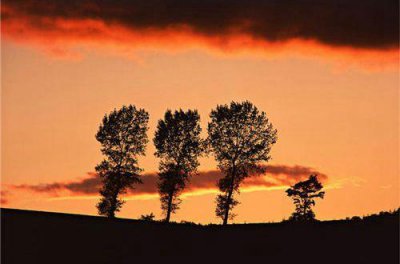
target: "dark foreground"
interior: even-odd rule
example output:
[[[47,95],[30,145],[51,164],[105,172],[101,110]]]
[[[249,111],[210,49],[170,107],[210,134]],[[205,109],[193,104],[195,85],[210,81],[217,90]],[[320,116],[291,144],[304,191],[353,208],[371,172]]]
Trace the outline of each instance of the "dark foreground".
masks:
[[[207,263],[213,263],[221,259],[223,264],[232,259],[249,256],[244,263],[394,263],[399,263],[399,224],[397,215],[383,216],[362,220],[340,221],[328,221],[311,224],[292,224],[288,223],[232,225],[224,227],[220,226],[201,226],[186,224],[168,224],[119,219],[112,220],[100,217],[62,214],[8,209],[1,209],[1,220],[2,230],[1,239],[1,263],[136,263],[145,259],[151,264],[155,258],[163,256],[192,256],[183,260],[190,264],[193,260],[208,259]]]

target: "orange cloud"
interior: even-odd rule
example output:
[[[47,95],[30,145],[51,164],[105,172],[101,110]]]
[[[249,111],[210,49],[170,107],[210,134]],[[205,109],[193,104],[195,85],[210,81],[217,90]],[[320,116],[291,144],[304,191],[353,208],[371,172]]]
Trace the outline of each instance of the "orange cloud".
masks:
[[[306,179],[311,174],[318,174],[320,178],[323,182],[327,180],[327,176],[311,168],[302,166],[267,165],[265,175],[258,175],[245,179],[242,186],[243,190],[264,187],[282,187],[292,185],[297,182]],[[39,193],[43,193],[52,197],[57,197],[61,195],[66,195],[72,198],[76,196],[79,197],[91,197],[97,194],[101,186],[100,178],[94,173],[89,173],[88,177],[77,181],[65,182],[58,182],[34,185],[16,185],[9,187],[14,190],[26,190]],[[188,195],[202,193],[211,191],[217,192],[216,182],[222,177],[222,172],[215,170],[201,172],[192,178],[183,195]],[[142,176],[143,184],[136,185],[134,190],[129,190],[127,196],[149,196],[153,197],[158,195],[157,185],[158,177],[157,173],[147,173]]]
[[[0,205],[3,206],[8,204],[8,201],[7,196],[8,192],[3,190],[1,190],[0,193]]]
[[[360,2],[359,6],[349,3],[338,8],[337,0],[330,0],[324,5],[315,3],[311,4],[303,3],[308,9],[291,1],[258,1],[253,3],[237,2],[220,2],[224,8],[209,1],[195,3],[191,1],[175,1],[174,6],[166,0],[164,5],[157,5],[158,1],[121,1],[117,2],[103,1],[17,1],[2,1],[2,32],[5,39],[25,44],[33,45],[53,55],[61,57],[79,58],[82,48],[110,51],[130,56],[138,49],[163,49],[169,51],[196,48],[205,48],[219,54],[255,54],[270,57],[284,55],[291,55],[326,58],[343,63],[354,62],[368,68],[393,67],[398,64],[398,16],[396,6],[397,1],[388,0]],[[298,9],[296,14],[291,14],[294,7]]]

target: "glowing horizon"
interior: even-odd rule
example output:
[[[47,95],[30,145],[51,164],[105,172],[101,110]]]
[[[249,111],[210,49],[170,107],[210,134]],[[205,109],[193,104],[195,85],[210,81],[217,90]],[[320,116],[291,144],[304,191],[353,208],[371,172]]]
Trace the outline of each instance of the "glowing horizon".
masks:
[[[211,109],[231,101],[249,100],[267,115],[278,132],[278,142],[272,149],[272,160],[267,164],[271,169],[300,167],[306,171],[297,178],[288,170],[283,173],[267,172],[268,181],[246,186],[240,196],[236,222],[254,222],[287,218],[294,208],[283,189],[313,172],[326,176],[326,198],[318,201],[315,210],[318,219],[341,218],[397,208],[399,204],[399,47],[391,11],[386,20],[371,22],[369,16],[391,9],[389,1],[359,10],[357,5],[350,5],[345,14],[353,14],[355,21],[346,16],[354,27],[345,28],[332,13],[321,6],[312,6],[327,16],[322,21],[330,29],[325,32],[308,22],[308,15],[299,11],[299,17],[284,21],[285,13],[274,13],[285,10],[286,4],[258,10],[257,4],[228,6],[222,20],[216,13],[210,15],[218,27],[201,17],[197,20],[189,16],[178,7],[174,17],[169,18],[170,9],[155,8],[161,19],[148,19],[148,8],[135,0],[127,6],[114,6],[104,0],[104,6],[94,6],[76,1],[54,1],[54,5],[30,1],[2,1],[2,206],[18,208],[89,214],[96,214],[94,167],[102,158],[99,145],[94,137],[103,116],[115,108],[131,103],[150,112],[149,142],[145,156],[139,158],[139,166],[145,169],[142,174],[153,177],[150,186],[155,179],[158,165],[152,142],[157,121],[167,109],[198,109],[204,138]],[[182,207],[171,220],[187,220],[204,223],[220,221],[214,217],[216,177],[210,174],[205,188],[187,190]],[[119,216],[134,218],[153,211],[161,219],[160,205],[154,187],[150,193],[129,194]],[[212,156],[201,158],[200,174],[216,171],[216,164]],[[266,25],[261,12],[268,12],[276,23],[273,28]],[[127,14],[141,10],[143,15],[130,20]],[[40,186],[55,187],[49,193],[37,191]],[[273,185],[273,180],[287,177],[292,180]],[[91,184],[91,190],[84,194],[87,181]],[[201,180],[193,179],[195,186],[203,186]],[[236,11],[247,10],[248,19]],[[309,18],[315,23],[321,17],[316,15]],[[203,9],[214,10],[207,4]]]

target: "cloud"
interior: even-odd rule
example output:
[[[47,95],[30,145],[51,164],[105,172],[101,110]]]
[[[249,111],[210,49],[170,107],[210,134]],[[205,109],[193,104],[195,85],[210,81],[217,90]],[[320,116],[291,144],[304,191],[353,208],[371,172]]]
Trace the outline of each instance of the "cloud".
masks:
[[[283,50],[309,54],[312,49],[318,56],[333,52],[337,56],[337,50],[346,57],[356,58],[360,61],[360,55],[366,56],[371,60],[381,63],[397,63],[399,42],[399,4],[397,0],[326,0],[322,1],[300,0],[256,0],[252,1],[232,0],[146,0],[122,0],[118,1],[106,0],[63,0],[6,0],[1,2],[2,8],[2,32],[4,37],[16,41],[40,46],[55,56],[76,58],[80,56],[79,51],[80,44],[93,48],[105,47],[127,53],[136,48],[161,48],[172,50],[201,46],[224,52],[241,52],[254,51],[266,53],[270,56]]]
[[[95,172],[89,172],[87,178],[81,179],[76,181],[64,182],[58,182],[39,184],[34,185],[26,184],[14,185],[10,187],[13,189],[20,189],[29,190],[40,193],[48,193],[56,196],[58,192],[63,191],[68,191],[74,194],[84,194],[88,195],[98,193],[101,185],[100,179]]]
[[[311,174],[318,174],[322,181],[327,181],[327,176],[311,168],[302,166],[267,165],[265,175],[260,175],[248,178],[243,182],[242,189],[253,187],[274,187],[291,185],[298,181],[306,179]],[[11,186],[16,190],[27,190],[40,193],[44,193],[56,197],[61,193],[67,192],[70,195],[97,195],[101,185],[100,178],[94,173],[89,173],[87,178],[75,181],[67,182],[58,182],[43,184],[31,185],[25,184]],[[192,178],[184,193],[190,193],[205,190],[217,190],[216,183],[223,175],[215,169],[210,171],[203,171]],[[158,195],[157,187],[158,175],[155,173],[147,173],[142,176],[143,184],[136,185],[133,190],[129,190],[128,195],[133,196],[150,194],[151,195]]]
[[[366,48],[386,48],[397,47],[399,42],[398,21],[399,4],[397,0],[326,0],[322,1],[300,0],[296,1],[284,0],[256,0],[252,1],[230,0],[205,0],[201,1],[191,0],[149,0],[145,1],[137,0],[122,0],[118,1],[108,0],[97,1],[79,0],[7,0],[2,2],[3,12],[3,19],[7,28],[7,22],[17,18],[28,18],[32,26],[50,32],[57,28],[57,21],[72,21],[86,20],[99,21],[109,25],[118,25],[132,30],[143,29],[153,29],[188,28],[197,34],[211,37],[216,36],[235,34],[249,35],[255,38],[273,42],[284,41],[292,39],[312,39],[325,44]],[[94,35],[98,32],[91,32],[92,28],[88,28],[86,35]]]
[[[1,190],[0,193],[0,205],[3,206],[8,204],[8,197],[7,199],[8,192],[4,190]]]

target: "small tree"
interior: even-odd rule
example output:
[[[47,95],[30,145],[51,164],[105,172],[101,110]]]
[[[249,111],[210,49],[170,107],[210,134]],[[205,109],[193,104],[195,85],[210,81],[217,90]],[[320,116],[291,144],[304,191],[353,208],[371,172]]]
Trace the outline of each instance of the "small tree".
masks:
[[[264,169],[259,163],[269,161],[271,146],[277,141],[277,131],[269,121],[264,112],[260,112],[252,103],[246,101],[241,103],[233,102],[229,105],[220,105],[214,110],[210,114],[211,121],[208,125],[208,137],[207,141],[211,152],[213,153],[218,164],[219,169],[226,175],[218,181],[218,186],[222,194],[218,195],[216,199],[216,215],[222,219],[224,225],[235,216],[231,211],[239,202],[234,198],[234,193],[238,193],[241,182],[253,173],[264,173]]]
[[[101,151],[106,158],[100,164],[95,167],[96,171],[101,178],[103,186],[100,191],[102,197],[97,206],[99,214],[111,217],[115,217],[115,212],[119,211],[123,203],[122,199],[119,199],[119,195],[125,193],[127,189],[132,187],[135,183],[142,183],[139,173],[143,170],[138,167],[137,156],[145,154],[145,147],[148,141],[146,133],[148,129],[147,125],[149,117],[148,113],[142,109],[137,109],[132,105],[124,106],[119,110],[112,111],[109,115],[105,115],[97,133],[96,138],[101,144]]]
[[[315,215],[312,209],[312,206],[315,206],[314,198],[324,198],[325,192],[320,190],[324,187],[317,179],[317,175],[311,175],[308,180],[298,182],[293,186],[286,190],[288,196],[292,198],[296,208],[289,220],[298,221],[309,221],[315,219]]]
[[[148,221],[150,222],[155,221],[155,215],[152,213],[149,214],[141,215],[140,220],[144,221]]]
[[[189,110],[185,112],[181,110],[172,113],[169,109],[165,114],[164,120],[159,120],[154,139],[156,150],[155,155],[160,159],[159,171],[159,180],[158,185],[162,209],[165,213],[166,217],[165,221],[169,222],[171,214],[175,212],[179,207],[180,201],[179,196],[184,189],[191,175],[195,174],[199,165],[198,158],[202,154],[203,144],[200,136],[201,130],[200,123],[200,117],[197,111]]]

